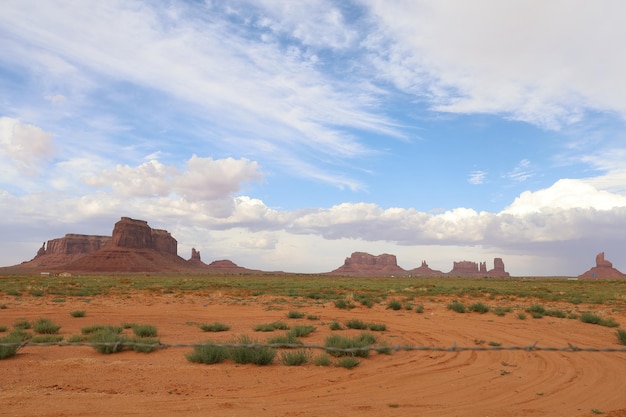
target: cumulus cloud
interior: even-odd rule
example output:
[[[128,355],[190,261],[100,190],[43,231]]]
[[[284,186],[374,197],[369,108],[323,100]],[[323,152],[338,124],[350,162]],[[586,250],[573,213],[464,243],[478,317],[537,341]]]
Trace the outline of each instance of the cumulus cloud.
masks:
[[[117,165],[115,170],[106,170],[95,175],[87,176],[84,181],[90,186],[111,188],[115,193],[125,197],[162,197],[174,194],[182,197],[191,202],[214,200],[228,198],[234,193],[240,190],[241,183],[261,180],[258,163],[244,159],[238,159],[229,158],[217,160],[200,157],[193,155],[186,163],[184,168],[181,172],[175,166],[167,166],[156,160],[151,160],[136,167]]]
[[[54,147],[51,140],[52,134],[43,130],[36,126],[30,124],[24,123],[17,119],[8,117],[0,117],[0,159],[4,164],[12,166],[21,174],[31,176],[35,176],[42,168],[41,163],[54,155]]]

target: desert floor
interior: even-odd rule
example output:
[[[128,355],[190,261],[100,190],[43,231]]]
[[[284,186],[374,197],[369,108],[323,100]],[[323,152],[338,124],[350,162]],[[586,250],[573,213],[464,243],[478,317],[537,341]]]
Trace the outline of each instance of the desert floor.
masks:
[[[0,361],[0,416],[343,416],[593,416],[626,416],[626,352],[500,351],[395,351],[390,354],[372,353],[353,369],[316,365],[288,366],[281,363],[279,354],[269,366],[241,365],[229,361],[212,365],[190,363],[185,356],[192,348],[172,347],[147,354],[129,351],[105,355],[88,346],[22,347],[14,357]],[[414,301],[424,306],[423,314],[412,310],[391,310],[383,302],[368,308],[359,304],[351,310],[337,308],[332,302],[277,296],[232,296],[218,291],[201,295],[189,293],[169,294],[140,291],[125,294],[62,298],[0,295],[0,324],[7,327],[6,335],[17,320],[47,318],[63,326],[59,333],[67,337],[80,334],[82,326],[131,323],[156,325],[162,343],[194,343],[209,340],[226,342],[243,333],[260,341],[280,333],[253,332],[253,326],[280,320],[291,326],[298,324],[315,325],[316,331],[302,340],[306,344],[323,344],[328,334],[357,335],[361,330],[330,330],[329,323],[334,320],[344,323],[352,319],[386,324],[387,331],[371,332],[388,345],[490,347],[496,345],[553,347],[620,348],[615,329],[583,323],[579,320],[549,317],[521,319],[517,316],[532,300],[464,299],[465,304],[481,301],[491,306],[504,305],[514,309],[502,317],[492,313],[458,313],[447,309],[450,297],[433,297]],[[626,312],[597,305],[543,304],[547,307],[577,312],[590,310],[613,318],[625,328]],[[227,332],[205,333],[195,323],[221,322],[232,327]],[[303,319],[287,319],[287,312],[294,310],[307,313]],[[75,310],[86,310],[86,317],[76,318],[69,314]],[[313,350],[313,356],[323,353]]]

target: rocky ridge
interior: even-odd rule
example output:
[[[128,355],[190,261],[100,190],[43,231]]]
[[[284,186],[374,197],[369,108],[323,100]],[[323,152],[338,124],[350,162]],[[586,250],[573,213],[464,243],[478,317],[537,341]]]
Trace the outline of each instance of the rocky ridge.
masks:
[[[611,262],[605,259],[604,252],[601,252],[596,255],[596,266],[590,269],[584,273],[579,276],[579,278],[594,279],[605,279],[626,278],[626,274],[624,274],[615,268]]]

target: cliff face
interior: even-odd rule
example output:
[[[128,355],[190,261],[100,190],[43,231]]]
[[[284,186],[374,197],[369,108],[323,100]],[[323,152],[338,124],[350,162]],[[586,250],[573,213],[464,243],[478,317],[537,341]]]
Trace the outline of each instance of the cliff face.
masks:
[[[579,276],[580,278],[597,279],[604,279],[608,278],[612,279],[619,278],[626,278],[626,275],[621,272],[615,268],[611,262],[605,259],[604,251],[596,255],[596,266],[590,269],[584,273]]]
[[[384,254],[376,256],[362,252],[354,252],[351,256],[345,259],[344,264],[339,268],[330,272],[329,274],[336,275],[363,276],[371,276],[406,275],[408,272],[397,265],[396,255]]]
[[[142,249],[153,249],[159,252],[167,253],[177,255],[177,241],[165,230],[149,228],[147,221],[132,219],[127,217],[123,217],[115,224],[112,236],[112,245],[118,247]]]
[[[465,276],[488,277],[510,277],[509,273],[505,271],[504,263],[501,258],[494,258],[494,268],[487,271],[486,262],[480,262],[480,264],[470,261],[461,261],[453,263],[453,269],[445,275],[452,276],[465,277]]]
[[[65,255],[88,254],[95,252],[111,242],[111,237],[107,236],[86,235],[78,234],[66,234],[65,237],[56,239],[48,240],[47,245],[43,252],[38,252],[38,256],[49,255]]]

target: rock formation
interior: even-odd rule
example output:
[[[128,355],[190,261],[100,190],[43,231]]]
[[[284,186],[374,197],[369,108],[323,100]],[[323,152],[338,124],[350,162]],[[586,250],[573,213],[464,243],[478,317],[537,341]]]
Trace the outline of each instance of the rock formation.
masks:
[[[407,274],[407,271],[398,266],[396,256],[388,254],[383,254],[376,256],[362,252],[354,252],[350,257],[346,258],[342,266],[328,273],[334,275],[363,276],[402,276]]]
[[[410,276],[444,276],[443,272],[438,270],[434,270],[429,267],[425,260],[423,260],[421,265],[420,267],[412,269],[407,271]]]
[[[610,261],[606,260],[604,256],[605,256],[603,251],[596,256],[596,266],[590,269],[584,273],[578,276],[581,278],[596,279],[605,279],[626,278],[626,275],[616,269]]]
[[[165,230],[149,228],[147,221],[132,219],[128,217],[123,217],[115,224],[112,236],[112,245],[119,247],[143,249],[153,249],[163,253],[177,254],[177,241]]]
[[[449,276],[467,277],[465,276],[486,277],[510,277],[509,273],[505,271],[503,259],[499,258],[494,258],[494,268],[487,271],[486,262],[480,262],[480,264],[470,261],[461,261],[453,263],[453,268],[449,273],[445,274]]]

